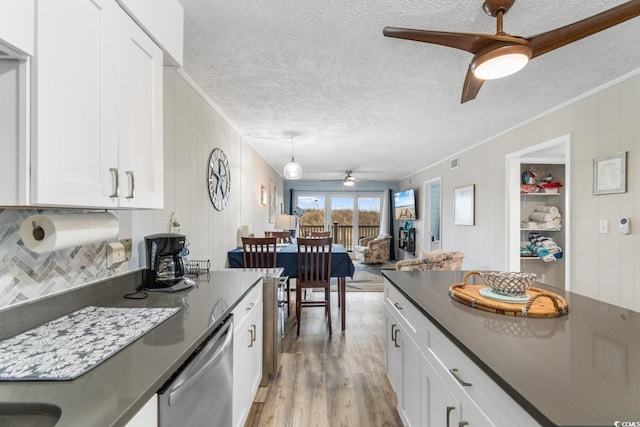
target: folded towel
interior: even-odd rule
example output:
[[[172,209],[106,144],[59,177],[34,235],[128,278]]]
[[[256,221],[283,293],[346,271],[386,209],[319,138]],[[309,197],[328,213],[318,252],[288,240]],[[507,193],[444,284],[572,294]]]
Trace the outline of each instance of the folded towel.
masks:
[[[531,212],[529,215],[529,220],[531,220],[537,222],[550,222],[557,218],[559,218],[559,214],[555,214],[540,212]]]
[[[560,213],[558,208],[553,206],[539,206],[535,208],[535,211],[538,212],[554,214],[559,215]]]
[[[544,229],[561,229],[562,225],[560,221],[558,221],[554,220],[554,221],[542,223],[539,223],[537,228]]]

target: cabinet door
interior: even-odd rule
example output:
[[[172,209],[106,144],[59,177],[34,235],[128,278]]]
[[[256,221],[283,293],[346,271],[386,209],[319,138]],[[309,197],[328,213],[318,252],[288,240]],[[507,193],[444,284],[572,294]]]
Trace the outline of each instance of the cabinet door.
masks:
[[[34,0],[0,0],[0,45],[3,45],[0,51],[7,50],[6,47],[16,51],[19,55],[33,55],[34,51]]]
[[[417,346],[409,337],[406,329],[401,326],[400,331],[396,337],[402,356],[401,360],[403,397],[400,409],[401,417],[407,426],[419,426],[421,414],[420,381],[421,356],[420,351]]]
[[[119,140],[119,168],[121,188],[120,207],[163,208],[163,155],[162,150],[163,110],[162,91],[163,62],[162,50],[120,9],[119,76],[118,118]]]
[[[154,395],[147,402],[125,426],[126,427],[158,427],[158,396]]]
[[[246,384],[245,403],[248,411],[252,404],[262,377],[262,358],[263,336],[263,307],[260,302],[248,320],[246,335],[249,335],[249,344],[244,348],[247,354],[246,359]]]
[[[396,334],[399,333],[399,323],[389,308],[385,304],[385,327],[386,331],[385,336],[385,364],[386,372],[392,387],[397,396],[398,404],[399,408],[402,400],[402,389],[401,385],[402,379],[402,355],[400,351],[400,347],[396,342]]]
[[[420,394],[422,401],[423,411],[421,417],[421,425],[427,427],[449,427],[458,426],[460,421],[461,409],[460,403],[438,374],[429,361],[423,356],[421,356],[421,368],[420,372],[421,390]]]
[[[31,202],[35,204],[104,207],[117,207],[118,199],[109,197],[113,190],[110,168],[117,167],[117,35],[116,28],[118,7],[110,0],[62,0],[58,1],[40,1],[37,6],[36,53],[32,62],[32,91]]]

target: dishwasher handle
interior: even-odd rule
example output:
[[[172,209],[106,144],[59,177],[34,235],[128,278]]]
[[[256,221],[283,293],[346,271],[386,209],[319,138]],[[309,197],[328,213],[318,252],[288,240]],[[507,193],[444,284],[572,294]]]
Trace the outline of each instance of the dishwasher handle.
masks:
[[[211,358],[201,367],[197,371],[181,382],[176,381],[175,386],[171,386],[168,391],[168,405],[177,404],[184,393],[188,391],[189,387],[200,379],[211,367],[219,362],[224,356],[232,342],[233,334],[233,321],[229,320],[216,334],[207,345],[207,347],[217,346],[226,330],[226,336],[223,342],[217,349]],[[206,348],[199,354],[202,355],[206,352]],[[197,356],[191,363],[197,362]]]

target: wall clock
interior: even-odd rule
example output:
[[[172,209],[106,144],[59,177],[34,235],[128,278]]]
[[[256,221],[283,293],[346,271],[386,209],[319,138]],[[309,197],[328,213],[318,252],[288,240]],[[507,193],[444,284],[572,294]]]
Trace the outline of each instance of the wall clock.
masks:
[[[228,205],[231,185],[229,164],[226,156],[222,150],[218,148],[214,148],[209,156],[207,177],[209,197],[213,206],[216,210],[221,211]]]

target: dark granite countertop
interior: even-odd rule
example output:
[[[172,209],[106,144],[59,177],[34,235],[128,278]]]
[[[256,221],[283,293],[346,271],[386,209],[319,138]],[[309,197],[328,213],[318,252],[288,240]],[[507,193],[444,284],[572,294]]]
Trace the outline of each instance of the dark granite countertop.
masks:
[[[544,426],[613,426],[616,421],[640,423],[640,313],[571,293],[566,293],[553,288],[547,288],[566,297],[569,303],[569,315],[548,319],[513,317],[481,311],[451,300],[448,294],[450,284],[462,282],[464,272],[383,271],[384,276],[415,304],[417,308],[534,418]]]
[[[133,291],[132,286],[140,278],[130,278],[109,284],[94,285],[81,290],[12,309],[0,313],[0,339],[8,337],[89,304],[113,307],[182,307],[178,313],[90,371],[71,381],[0,382],[0,404],[11,404],[36,402],[56,405],[62,409],[62,415],[57,426],[123,426],[148,400],[186,359],[215,329],[249,290],[260,281],[265,272],[234,269],[236,270],[212,271],[206,279],[200,278],[194,288],[174,293],[149,293],[148,299],[138,300],[123,299],[124,293]]]

